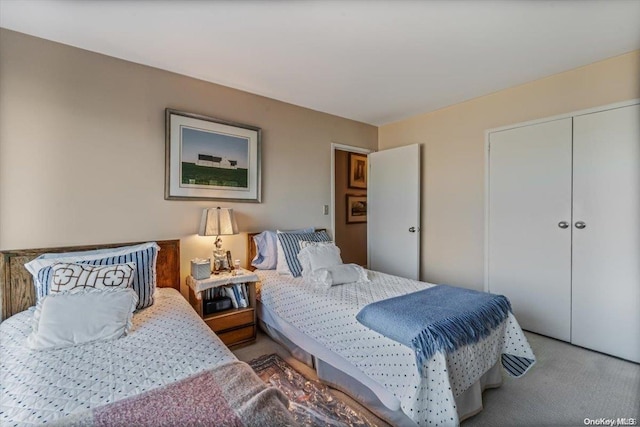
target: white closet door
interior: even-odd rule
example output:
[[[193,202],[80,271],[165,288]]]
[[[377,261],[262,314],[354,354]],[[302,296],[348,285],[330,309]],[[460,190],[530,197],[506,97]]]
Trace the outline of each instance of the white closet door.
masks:
[[[489,139],[489,227],[488,282],[490,292],[505,295],[510,299],[514,312],[522,328],[566,341],[570,341],[571,301],[571,162],[572,126],[571,118],[490,133]],[[559,226],[561,222],[566,222],[566,229]]]
[[[636,105],[580,116],[574,118],[574,223],[573,234],[572,343],[640,363],[640,115],[640,106]],[[585,223],[585,228],[578,228],[580,221]]]

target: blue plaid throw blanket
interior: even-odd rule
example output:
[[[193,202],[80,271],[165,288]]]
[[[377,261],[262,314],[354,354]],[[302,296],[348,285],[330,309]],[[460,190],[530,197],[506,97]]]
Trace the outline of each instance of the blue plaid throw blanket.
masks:
[[[511,307],[507,297],[445,285],[439,285],[424,290],[368,304],[355,316],[359,322],[383,335],[407,346],[415,351],[417,366],[424,369],[425,363],[438,351],[451,352],[465,345],[475,343],[487,336],[508,317]]]

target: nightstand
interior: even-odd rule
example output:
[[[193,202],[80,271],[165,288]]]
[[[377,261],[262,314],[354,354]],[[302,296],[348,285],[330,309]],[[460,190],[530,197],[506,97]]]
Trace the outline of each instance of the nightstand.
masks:
[[[198,314],[228,347],[233,347],[254,342],[256,338],[256,283],[260,280],[255,273],[240,268],[235,276],[230,272],[212,275],[207,279],[197,280],[190,276],[186,279],[189,290],[189,301]],[[212,288],[232,286],[236,284],[246,284],[248,307],[233,308],[204,315],[204,307],[207,300],[207,295]]]

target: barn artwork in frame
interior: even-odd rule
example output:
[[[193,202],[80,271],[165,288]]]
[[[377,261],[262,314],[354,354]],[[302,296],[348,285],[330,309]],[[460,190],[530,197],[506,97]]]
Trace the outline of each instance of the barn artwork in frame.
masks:
[[[261,181],[260,158],[261,128],[222,120],[196,114],[166,109],[165,200],[221,200],[239,202],[261,202]]]
[[[347,209],[346,218],[346,224],[361,223],[367,223],[367,195],[346,195],[346,205]]]

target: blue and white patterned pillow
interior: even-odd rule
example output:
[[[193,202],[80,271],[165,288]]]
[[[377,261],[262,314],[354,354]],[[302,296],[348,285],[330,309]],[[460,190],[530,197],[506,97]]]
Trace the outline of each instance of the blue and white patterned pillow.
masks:
[[[295,277],[300,277],[302,272],[302,266],[297,256],[300,249],[300,241],[319,242],[327,242],[331,240],[328,234],[324,231],[312,233],[278,233],[277,236],[282,247],[287,264],[291,273]]]
[[[152,244],[145,248],[132,252],[88,260],[77,260],[73,262],[80,264],[99,265],[110,265],[131,263],[135,263],[135,268],[132,287],[138,296],[138,302],[136,308],[140,309],[151,306],[154,301],[154,295],[156,287],[156,268],[157,256],[159,248],[158,244]],[[37,301],[50,293],[52,276],[53,276],[52,267],[48,266],[39,270],[35,282]]]
[[[136,267],[135,263],[121,264],[101,266],[96,266],[87,264],[71,263],[56,263],[51,266],[52,272],[51,286],[50,293],[54,293],[71,292],[72,293],[85,291],[89,289],[100,289],[107,290],[119,288],[131,288],[133,280],[133,273]]]

